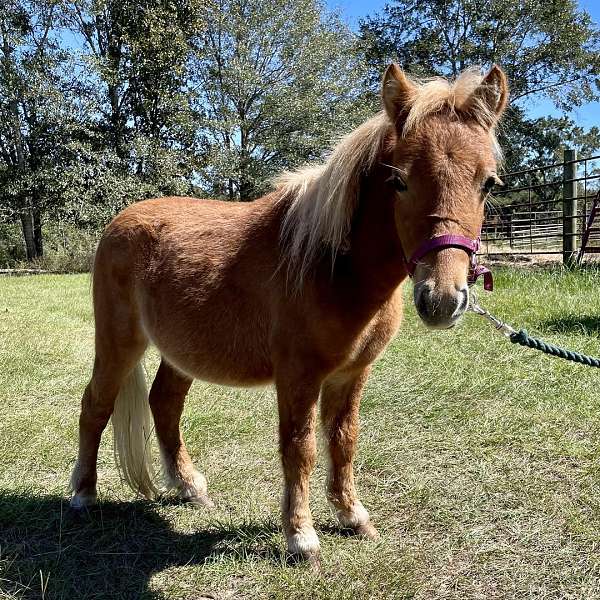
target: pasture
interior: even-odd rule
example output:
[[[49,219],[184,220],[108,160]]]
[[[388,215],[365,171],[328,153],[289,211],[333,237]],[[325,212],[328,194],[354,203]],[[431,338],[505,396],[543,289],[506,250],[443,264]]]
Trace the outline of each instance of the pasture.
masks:
[[[79,401],[91,369],[93,329],[88,275],[0,278],[0,598],[160,598],[198,600],[202,598],[348,599],[395,598],[437,599],[550,598],[600,598],[600,389],[597,370],[578,366],[510,345],[477,316],[470,315],[452,332],[428,332],[417,318],[407,285],[407,316],[401,331],[374,368],[361,408],[361,432],[356,468],[359,493],[382,537],[379,542],[365,542],[340,534],[324,495],[324,452],[312,477],[312,513],[322,546],[322,573],[288,561],[280,528],[279,505],[282,484],[279,466],[275,396],[271,389],[239,390],[194,383],[182,422],[189,451],[206,476],[217,507],[210,511],[181,504],[167,497],[155,503],[137,499],[121,484],[113,462],[110,429],[104,436],[99,459],[99,505],[83,515],[68,511],[67,481],[76,455]],[[480,294],[482,304],[514,325],[574,349],[600,356],[600,272],[593,269],[569,272],[556,268],[540,270],[497,269],[495,293]],[[149,372],[156,370],[157,355],[150,353],[146,361]]]

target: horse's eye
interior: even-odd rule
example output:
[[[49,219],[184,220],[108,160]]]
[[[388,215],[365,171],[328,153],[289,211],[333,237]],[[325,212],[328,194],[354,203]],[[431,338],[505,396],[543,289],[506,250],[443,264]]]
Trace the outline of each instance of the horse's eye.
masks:
[[[485,194],[487,194],[491,192],[494,188],[497,182],[496,178],[492,176],[491,176],[486,179],[486,180],[483,186],[483,190]]]
[[[391,179],[391,182],[395,189],[399,192],[404,192],[407,190],[407,186],[405,182],[398,175],[394,175]]]

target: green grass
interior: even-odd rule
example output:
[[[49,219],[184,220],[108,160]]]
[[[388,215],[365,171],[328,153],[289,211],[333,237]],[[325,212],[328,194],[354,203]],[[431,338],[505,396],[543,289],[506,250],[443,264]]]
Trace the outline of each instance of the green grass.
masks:
[[[427,599],[600,598],[600,382],[598,370],[578,366],[510,345],[481,318],[471,315],[454,332],[426,332],[408,302],[406,324],[374,369],[361,409],[362,427],[356,470],[360,493],[383,537],[377,544],[340,536],[324,497],[324,458],[322,450],[311,488],[313,513],[322,544],[322,574],[313,574],[307,566],[288,564],[279,523],[280,470],[277,451],[275,398],[271,390],[233,390],[197,382],[192,388],[183,420],[184,434],[197,465],[206,473],[217,508],[210,512],[165,500],[154,503],[138,500],[120,483],[112,458],[110,431],[104,437],[99,460],[100,505],[83,516],[68,512],[67,481],[76,454],[79,399],[90,372],[93,331],[87,275],[0,279],[0,598],[214,598],[339,599],[404,598]],[[513,324],[568,347],[600,356],[600,271],[567,272],[556,270],[498,270],[494,295],[480,295],[483,304]],[[148,370],[156,369],[157,355],[149,353]]]

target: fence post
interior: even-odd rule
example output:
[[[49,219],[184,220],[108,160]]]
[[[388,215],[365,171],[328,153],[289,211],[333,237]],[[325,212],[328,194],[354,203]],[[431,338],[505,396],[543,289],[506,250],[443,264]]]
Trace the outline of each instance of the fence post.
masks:
[[[577,239],[576,235],[577,229],[577,183],[575,180],[577,177],[577,168],[576,164],[577,154],[576,150],[564,148],[563,178],[563,264],[570,266],[574,266],[577,254]]]

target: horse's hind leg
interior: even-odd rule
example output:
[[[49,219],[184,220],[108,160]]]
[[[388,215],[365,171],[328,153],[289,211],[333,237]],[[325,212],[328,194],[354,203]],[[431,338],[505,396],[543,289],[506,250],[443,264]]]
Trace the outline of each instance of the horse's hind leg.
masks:
[[[102,434],[113,411],[116,398],[122,384],[143,355],[146,345],[141,339],[137,344],[129,344],[123,348],[115,347],[110,353],[98,352],[98,344],[92,377],[83,395],[79,423],[79,447],[78,458],[71,479],[71,488],[74,493],[71,503],[72,508],[82,508],[95,502],[97,494],[96,490],[97,474],[96,470],[98,450]]]
[[[149,400],[154,419],[156,432],[159,443],[166,481],[168,486],[176,489],[182,499],[207,506],[211,506],[212,502],[207,495],[207,483],[205,477],[196,470],[191,460],[180,431],[180,420],[186,395],[192,383],[192,379],[182,374],[162,359],[150,392]]]
[[[327,439],[330,462],[327,490],[327,497],[337,511],[338,520],[343,527],[352,529],[358,534],[373,539],[378,538],[378,533],[371,523],[368,513],[358,498],[354,483],[353,463],[358,435],[359,423],[359,407],[362,390],[368,377],[368,368],[358,374],[350,376],[335,375],[324,383],[321,394],[321,416]]]
[[[74,494],[70,504],[76,509],[95,503],[97,474],[96,469],[98,450],[102,433],[112,413],[118,393],[142,357],[148,342],[141,326],[131,287],[131,282],[125,275],[131,267],[128,261],[124,260],[121,271],[114,271],[118,263],[114,257],[105,258],[108,243],[101,241],[97,253],[94,274],[95,356],[92,377],[83,395],[79,423],[79,448],[78,459],[71,478],[71,487]]]

